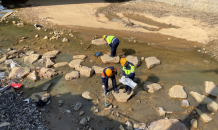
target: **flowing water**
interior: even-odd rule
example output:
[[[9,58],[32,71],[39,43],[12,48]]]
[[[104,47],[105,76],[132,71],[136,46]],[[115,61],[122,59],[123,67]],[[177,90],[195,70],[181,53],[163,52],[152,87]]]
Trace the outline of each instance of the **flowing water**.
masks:
[[[119,112],[120,116],[116,117],[111,115],[106,118],[99,113],[95,114],[93,111],[97,108],[103,111],[104,105],[103,91],[101,88],[101,75],[96,74],[89,78],[82,77],[71,81],[65,81],[64,77],[66,73],[70,72],[74,70],[67,66],[56,69],[60,75],[52,79],[45,79],[43,78],[36,82],[34,82],[26,78],[21,82],[24,86],[21,91],[25,91],[24,96],[28,97],[33,93],[42,91],[41,86],[47,83],[52,83],[51,89],[50,87],[48,92],[52,95],[51,104],[44,107],[46,110],[43,114],[43,118],[47,120],[46,124],[53,130],[54,130],[82,127],[75,123],[83,117],[90,116],[95,121],[90,121],[90,125],[96,129],[103,129],[107,127],[110,128],[113,124],[114,129],[118,129],[119,125],[123,123],[127,120],[137,123],[143,122],[146,123],[150,123],[155,120],[165,118],[163,117],[159,117],[155,110],[158,107],[162,107],[166,110],[175,112],[177,114],[167,114],[166,117],[179,119],[189,127],[189,121],[195,117],[199,118],[200,117],[193,113],[184,113],[187,109],[180,107],[181,100],[170,99],[168,95],[168,90],[174,85],[183,85],[188,97],[191,106],[197,106],[202,109],[205,109],[204,106],[199,106],[189,93],[190,91],[194,91],[204,95],[204,81],[212,81],[216,84],[218,84],[218,71],[217,62],[209,57],[208,55],[197,51],[199,48],[195,48],[192,46],[182,48],[183,46],[197,44],[181,39],[171,37],[171,41],[165,40],[169,38],[168,36],[157,34],[132,34],[128,32],[118,32],[111,30],[107,30],[107,32],[116,35],[121,40],[118,50],[118,55],[133,55],[139,57],[137,58],[154,56],[161,61],[161,65],[158,65],[148,71],[145,61],[142,61],[140,65],[136,70],[136,76],[140,79],[137,81],[138,87],[134,90],[134,94],[127,103],[118,103],[110,94],[108,97],[108,103],[118,107],[114,111]],[[56,49],[62,51],[55,60],[55,63],[62,62],[70,62],[74,54],[84,54],[88,56],[82,64],[82,65],[90,67],[94,65],[104,67],[110,65],[114,65],[117,69],[120,78],[122,67],[118,64],[103,64],[99,58],[93,55],[97,52],[107,53],[109,50],[108,45],[96,46],[91,45],[90,50],[85,50],[94,34],[101,35],[105,32],[101,30],[78,29],[74,33],[75,37],[72,38],[67,35],[65,35],[70,41],[67,43],[62,43],[60,39],[56,41],[44,40],[44,36],[52,37],[49,33],[53,31],[52,29],[37,31],[33,25],[27,24],[22,28],[13,25],[10,20],[8,24],[4,23],[0,23],[0,37],[1,53],[4,54],[9,47],[17,48],[22,47],[28,47],[38,53],[42,54],[50,50]],[[81,110],[85,111],[85,115],[81,116],[78,115],[79,112],[74,111],[70,114],[64,114],[59,111],[58,102],[61,99],[65,101],[63,108],[72,110],[70,106],[74,103],[79,101],[83,103],[83,107]],[[148,81],[158,83],[164,88],[152,94],[150,94],[143,90],[143,82]],[[218,120],[217,113],[212,116],[213,121],[208,124],[203,124],[199,119],[199,128],[214,130]],[[93,101],[88,101],[82,98],[81,95],[85,91],[90,91],[95,97]],[[133,42],[129,36],[138,36],[139,41]],[[37,62],[32,65],[28,65],[33,69],[37,66]],[[20,43],[18,42],[23,37],[28,37]],[[16,59],[23,66],[22,59]],[[124,87],[119,83],[117,82],[119,88]],[[35,38],[35,34],[39,34],[39,38]],[[70,30],[65,28],[65,33]],[[80,44],[82,39],[84,44]],[[218,102],[216,98],[212,100]],[[97,99],[99,100],[97,104]]]

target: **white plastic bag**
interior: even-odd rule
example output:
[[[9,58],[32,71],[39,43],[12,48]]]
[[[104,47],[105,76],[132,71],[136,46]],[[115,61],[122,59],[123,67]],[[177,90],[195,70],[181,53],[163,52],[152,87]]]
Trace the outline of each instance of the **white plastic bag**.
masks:
[[[124,78],[124,76],[122,76],[120,80],[119,78],[119,82],[123,83],[122,84],[130,86],[133,90],[137,84],[130,79],[128,78]]]

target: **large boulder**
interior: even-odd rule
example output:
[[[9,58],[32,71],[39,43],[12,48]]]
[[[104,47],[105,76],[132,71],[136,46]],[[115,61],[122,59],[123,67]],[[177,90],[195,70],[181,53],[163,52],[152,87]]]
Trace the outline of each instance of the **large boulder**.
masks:
[[[145,58],[145,61],[148,69],[149,69],[155,66],[155,65],[159,65],[160,64],[160,60],[159,60],[155,57],[147,57],[149,58]]]
[[[65,80],[72,80],[78,78],[79,78],[79,72],[77,71],[73,71],[71,72],[66,74],[65,76]]]
[[[75,55],[74,57],[73,55],[73,59],[79,59],[83,60],[87,57],[84,55]]]
[[[45,101],[49,100],[47,99],[50,98],[50,94],[45,91],[44,92],[40,92],[32,94],[30,97],[30,99],[34,101],[34,102],[38,102],[41,98],[41,100]]]
[[[84,61],[80,59],[74,59],[76,60],[72,60],[68,65],[72,68],[75,68],[76,65],[79,65]]]
[[[180,85],[177,85],[173,86],[173,87],[169,89],[169,93],[168,93],[170,97],[175,98],[187,98],[187,95],[183,88],[184,87]]]
[[[95,39],[91,41],[92,44],[97,45],[105,45],[106,43],[104,39],[102,38],[98,38],[100,39]]]
[[[205,83],[205,91],[206,93],[211,95],[214,96],[218,97],[218,87],[211,81],[205,81],[204,85]]]
[[[30,80],[35,81],[37,80],[37,74],[35,70],[32,72],[28,74],[30,75],[27,76]]]
[[[127,93],[123,93],[124,89],[119,89],[119,93],[117,93],[113,91],[112,92],[112,93],[117,101],[120,102],[127,102],[128,99],[132,96],[133,92],[133,90],[128,96]]]
[[[132,62],[136,69],[137,67],[140,63],[140,60],[136,57],[138,56],[132,56],[130,55],[126,57],[127,61],[131,62],[131,64]]]
[[[94,70],[96,74],[101,74],[102,73],[104,68],[102,67],[96,66],[92,66],[92,67]]]
[[[191,91],[190,94],[198,103],[202,104],[206,104],[208,109],[212,111],[217,111],[218,109],[218,104],[214,101],[207,97],[207,96],[199,94],[199,93]]]
[[[69,64],[67,63],[69,62],[59,62],[61,63],[57,63],[53,65],[55,69],[56,68],[61,67]]]
[[[105,54],[104,55],[100,57],[102,61],[102,62],[106,64],[107,63],[119,63],[120,59],[120,57],[119,56],[113,57],[108,56],[110,55]]]
[[[188,130],[188,128],[182,123],[177,119],[161,119],[156,121],[155,121],[151,123],[148,127],[148,130]]]
[[[78,65],[76,65],[75,68],[76,70],[80,71],[80,75],[88,77],[91,77],[94,73],[94,69],[84,66]]]
[[[212,121],[212,118],[205,113],[204,113],[199,109],[195,108],[200,117],[200,118],[204,123],[208,123],[208,122]]]
[[[47,52],[42,55],[42,59],[52,58],[56,57],[56,55],[60,52],[58,50],[55,50]]]
[[[40,69],[39,75],[44,77],[45,78],[49,78],[49,79],[55,76],[56,74],[57,76],[57,74],[54,69],[43,67]]]
[[[10,79],[21,78],[25,77],[30,71],[30,68],[24,67],[13,67],[11,70],[10,75],[9,73],[9,77]]]
[[[37,61],[40,55],[38,54],[32,54],[28,56],[25,56],[24,59],[24,63],[27,64],[31,64],[36,61]]]
[[[156,91],[160,90],[162,88],[161,85],[157,84],[158,83],[153,83],[148,81],[147,80],[143,86],[144,90],[148,90],[149,93],[154,93]]]

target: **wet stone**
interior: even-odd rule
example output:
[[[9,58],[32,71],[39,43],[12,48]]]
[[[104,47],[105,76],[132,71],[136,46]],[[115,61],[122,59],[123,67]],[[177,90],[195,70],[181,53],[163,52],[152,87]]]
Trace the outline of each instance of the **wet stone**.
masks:
[[[169,89],[169,93],[168,93],[171,98],[187,98],[187,95],[183,88],[183,86],[179,85],[174,85],[173,87]]]
[[[84,111],[80,111],[79,116],[81,116],[85,114],[85,112]]]
[[[47,91],[48,89],[51,85],[51,83],[50,83],[43,85],[42,88],[43,91]]]
[[[205,91],[206,93],[211,95],[214,96],[218,97],[218,87],[211,81],[205,81],[204,85],[205,83]]]
[[[155,57],[147,57],[149,58],[145,58],[145,61],[148,69],[149,69],[155,66],[160,64],[160,60],[159,60]]]
[[[80,102],[76,102],[75,104],[74,102],[73,108],[76,112],[77,111],[81,109],[82,105],[82,103]]]
[[[58,103],[60,108],[64,103],[64,101],[63,100],[59,100]]]
[[[92,99],[91,94],[89,91],[84,91],[86,92],[82,93],[82,97],[86,99],[91,100]]]
[[[88,122],[86,118],[86,117],[82,119],[81,119],[79,123],[79,124],[84,125]]]
[[[186,108],[189,107],[189,103],[188,100],[184,100],[184,98],[181,103],[181,106]]]

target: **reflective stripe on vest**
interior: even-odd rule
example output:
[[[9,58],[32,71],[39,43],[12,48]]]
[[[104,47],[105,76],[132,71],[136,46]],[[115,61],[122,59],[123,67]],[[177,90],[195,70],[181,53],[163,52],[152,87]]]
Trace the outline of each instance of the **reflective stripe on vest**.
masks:
[[[131,67],[130,70],[126,69],[125,65],[124,67],[123,65],[123,70],[124,70],[126,75],[129,75],[130,73],[134,73],[135,69],[135,67],[130,64],[128,65]]]
[[[107,36],[106,41],[109,43],[107,44],[111,44],[112,43],[114,38],[116,37],[113,36]]]

